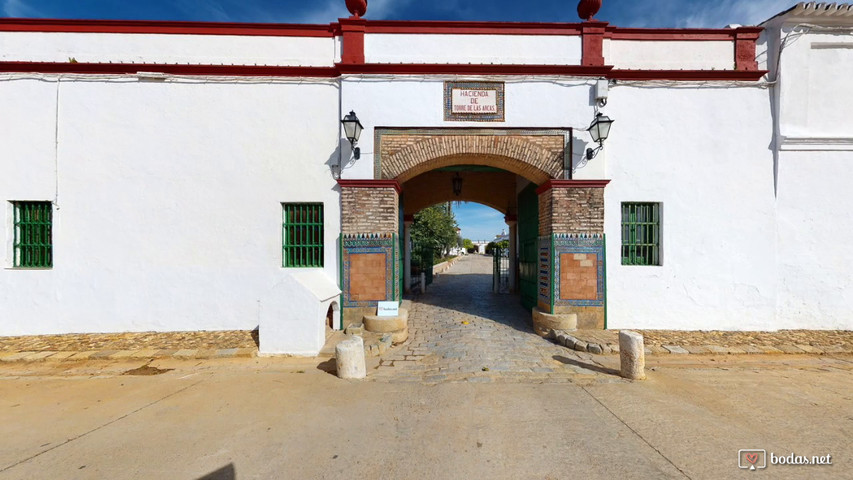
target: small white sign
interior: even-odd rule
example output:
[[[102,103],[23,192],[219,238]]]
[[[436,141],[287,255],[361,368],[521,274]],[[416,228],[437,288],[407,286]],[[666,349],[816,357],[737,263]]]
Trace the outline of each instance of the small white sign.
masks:
[[[493,89],[468,89],[452,88],[452,114],[498,114],[497,91]]]
[[[399,316],[399,303],[394,301],[389,302],[378,302],[377,316],[382,317],[394,317]]]

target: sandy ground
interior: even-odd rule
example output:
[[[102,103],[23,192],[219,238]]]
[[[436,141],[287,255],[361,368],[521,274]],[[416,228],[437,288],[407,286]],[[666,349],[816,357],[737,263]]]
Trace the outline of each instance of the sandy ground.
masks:
[[[312,359],[159,360],[149,365],[169,372],[150,376],[121,375],[145,362],[99,362],[0,365],[0,479],[61,478],[167,478],[171,479],[338,478],[522,478],[545,479],[579,478],[745,478],[752,473],[738,469],[738,449],[764,449],[777,455],[832,455],[832,466],[770,466],[757,474],[769,478],[853,478],[853,357],[845,356],[754,356],[657,357],[650,359],[647,382],[610,382],[618,358],[609,358],[603,366],[587,365],[602,381],[580,384],[485,384],[450,382],[433,385],[338,380]]]

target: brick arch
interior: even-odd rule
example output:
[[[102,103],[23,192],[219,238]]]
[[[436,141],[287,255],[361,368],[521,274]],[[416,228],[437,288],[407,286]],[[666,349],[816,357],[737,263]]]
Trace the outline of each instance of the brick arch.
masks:
[[[563,135],[409,135],[403,147],[387,156],[382,156],[380,166],[380,178],[397,180],[401,183],[428,171],[454,165],[479,165],[495,167],[515,173],[537,184],[543,184],[549,180],[558,178],[562,175],[565,151],[565,140]],[[400,135],[388,135],[394,137]]]

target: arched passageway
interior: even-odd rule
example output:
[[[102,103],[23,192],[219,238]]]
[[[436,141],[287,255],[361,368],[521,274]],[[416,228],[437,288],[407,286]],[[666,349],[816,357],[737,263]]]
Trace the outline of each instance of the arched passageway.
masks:
[[[521,289],[525,306],[533,309],[534,323],[549,316],[567,324],[571,321],[583,328],[606,328],[606,294],[604,266],[604,189],[608,181],[569,181],[567,166],[571,164],[571,131],[555,129],[390,129],[376,128],[375,132],[374,179],[341,180],[342,234],[341,244],[344,323],[356,323],[365,315],[373,315],[378,301],[400,300],[412,280],[407,265],[411,264],[410,242],[407,235],[413,214],[420,209],[441,201],[465,200],[479,202],[503,212],[510,232],[513,289]],[[453,179],[462,178],[462,191],[453,192]]]

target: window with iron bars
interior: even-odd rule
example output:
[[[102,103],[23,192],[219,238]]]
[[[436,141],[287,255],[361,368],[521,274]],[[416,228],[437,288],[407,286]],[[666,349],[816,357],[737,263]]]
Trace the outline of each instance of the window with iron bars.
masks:
[[[318,268],[324,266],[324,217],[323,204],[291,203],[293,204],[283,204],[283,266],[290,268]]]
[[[21,268],[51,268],[53,264],[52,241],[52,202],[34,202],[14,201],[13,206],[13,266]]]
[[[661,203],[638,203],[622,203],[622,265],[662,266],[660,255],[661,235]]]

